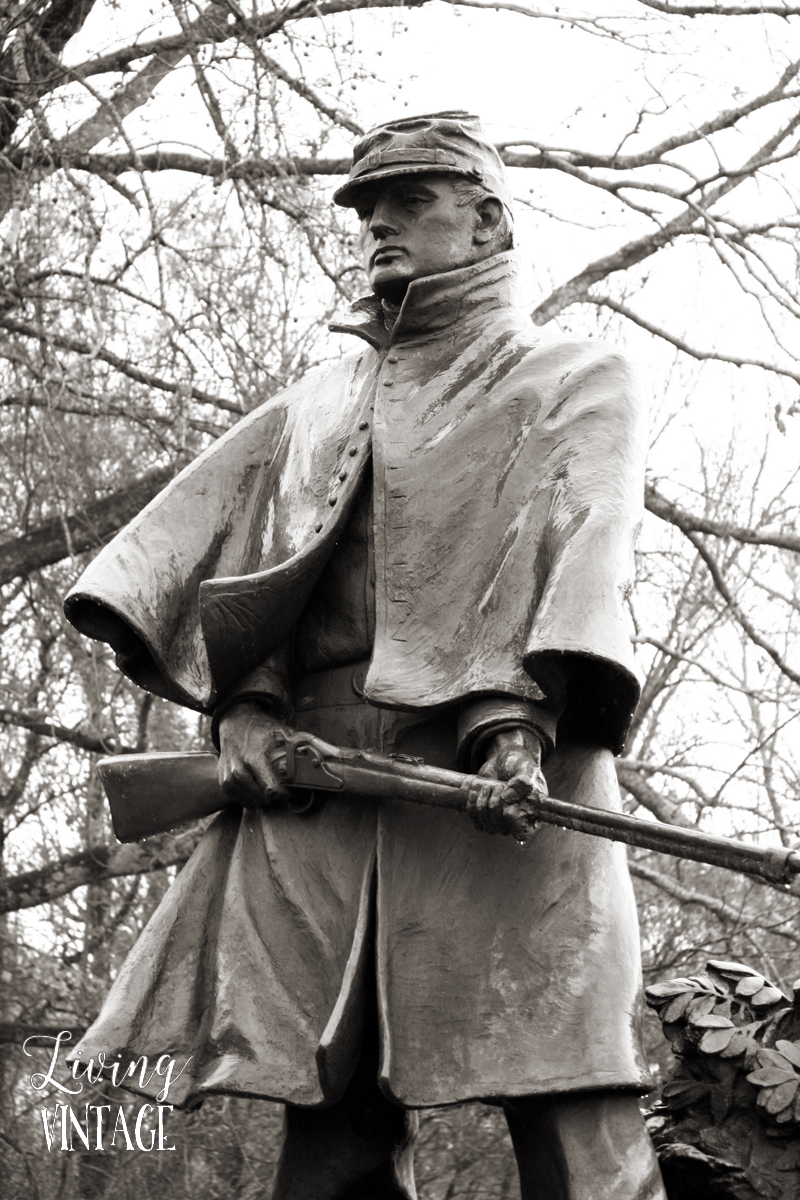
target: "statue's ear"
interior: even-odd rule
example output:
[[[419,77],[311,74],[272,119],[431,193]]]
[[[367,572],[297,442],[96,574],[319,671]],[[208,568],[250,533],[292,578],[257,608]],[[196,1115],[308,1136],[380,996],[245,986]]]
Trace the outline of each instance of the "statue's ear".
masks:
[[[473,239],[477,244],[484,245],[491,241],[497,232],[503,216],[503,204],[496,196],[485,195],[475,205],[476,224]]]

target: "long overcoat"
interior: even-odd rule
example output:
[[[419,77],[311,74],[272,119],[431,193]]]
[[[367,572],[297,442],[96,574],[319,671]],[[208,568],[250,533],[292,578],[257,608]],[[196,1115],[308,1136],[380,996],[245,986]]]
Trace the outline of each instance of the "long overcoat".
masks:
[[[641,397],[625,359],[592,340],[542,339],[511,302],[514,257],[506,253],[472,267],[414,282],[390,331],[373,299],[358,304],[346,329],[366,341],[361,351],[313,372],[250,415],[193,463],[94,560],[67,599],[67,615],[81,631],[111,643],[122,671],[155,693],[208,712],[284,646],[347,521],[371,457],[374,489],[375,640],[359,702],[373,723],[373,743],[390,748],[396,714],[446,715],[487,694],[541,700],[557,663],[570,663],[570,692],[557,747],[546,766],[552,794],[611,809],[619,804],[612,754],[621,750],[638,693],[624,611],[642,499],[644,419]],[[406,1105],[425,1106],[473,1098],[648,1085],[638,1038],[640,975],[636,918],[623,848],[582,835],[542,826],[529,849],[476,831],[459,813],[344,798],[303,817],[283,810],[224,814],[213,824],[135,946],[80,1054],[192,1056],[171,1100],[222,1091],[318,1105],[338,1098],[352,1069],[376,951],[382,1089]],[[346,740],[354,713],[343,708],[325,727]]]

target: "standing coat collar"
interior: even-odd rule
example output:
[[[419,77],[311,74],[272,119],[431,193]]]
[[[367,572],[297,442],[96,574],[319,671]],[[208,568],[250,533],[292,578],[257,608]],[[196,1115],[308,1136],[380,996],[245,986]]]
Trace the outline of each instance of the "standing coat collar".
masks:
[[[373,295],[354,302],[345,318],[328,326],[334,332],[351,333],[364,339],[378,351],[386,349],[389,345],[425,335],[443,333],[457,322],[461,324],[514,306],[518,260],[513,250],[465,267],[411,281],[391,331],[386,327],[381,300]]]

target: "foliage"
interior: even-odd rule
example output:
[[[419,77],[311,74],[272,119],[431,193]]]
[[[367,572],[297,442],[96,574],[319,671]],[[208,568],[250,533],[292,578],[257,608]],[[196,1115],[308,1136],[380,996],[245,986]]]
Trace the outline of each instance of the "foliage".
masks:
[[[660,1155],[669,1193],[691,1200],[694,1196],[714,1195],[732,1200],[755,1200],[766,1195],[778,1200],[794,1200],[798,1193],[797,1168],[800,1152],[800,1110],[795,1103],[800,1077],[794,1068],[800,1064],[800,989],[792,1001],[756,971],[736,962],[711,960],[701,975],[660,981],[646,989],[647,1003],[657,1011],[677,1061],[662,1091],[660,1103],[649,1113],[648,1122]]]

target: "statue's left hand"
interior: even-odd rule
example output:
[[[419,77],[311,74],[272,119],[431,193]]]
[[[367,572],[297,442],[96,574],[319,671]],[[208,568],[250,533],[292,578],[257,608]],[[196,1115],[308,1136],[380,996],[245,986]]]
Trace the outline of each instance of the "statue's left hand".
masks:
[[[520,728],[497,734],[489,744],[487,758],[470,784],[465,786],[467,793],[467,811],[477,829],[494,834],[519,835],[519,824],[514,821],[517,803],[533,791],[548,794],[547,784],[541,769],[542,744],[531,730]]]
[[[244,702],[234,706],[223,716],[219,726],[220,748],[218,775],[220,787],[228,798],[247,807],[266,808],[275,803],[292,804],[292,794],[275,773],[269,761],[269,753],[277,739],[286,737],[286,727],[257,704]]]

